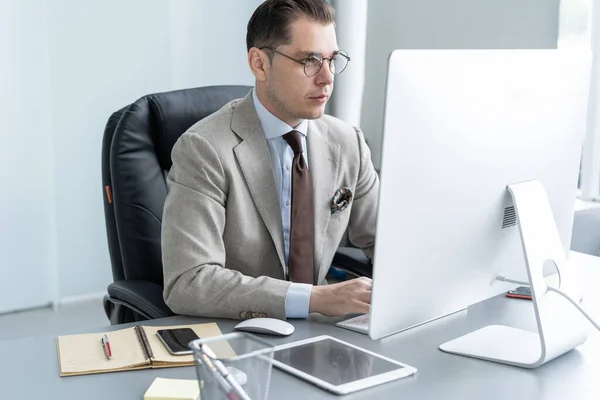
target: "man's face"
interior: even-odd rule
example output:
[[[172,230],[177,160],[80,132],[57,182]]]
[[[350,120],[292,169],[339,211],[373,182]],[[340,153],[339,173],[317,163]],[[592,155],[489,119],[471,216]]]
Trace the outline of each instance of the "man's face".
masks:
[[[266,96],[272,112],[285,122],[294,127],[303,119],[314,119],[319,118],[324,114],[325,105],[329,98],[333,89],[333,75],[330,70],[328,61],[324,61],[321,70],[314,76],[310,77],[305,74],[303,65],[273,52],[270,71],[265,82]],[[298,60],[304,60],[312,53],[320,53],[324,58],[332,56],[338,49],[333,23],[326,26],[316,22],[312,22],[305,18],[301,18],[290,25],[292,40],[290,44],[279,46],[276,50]]]

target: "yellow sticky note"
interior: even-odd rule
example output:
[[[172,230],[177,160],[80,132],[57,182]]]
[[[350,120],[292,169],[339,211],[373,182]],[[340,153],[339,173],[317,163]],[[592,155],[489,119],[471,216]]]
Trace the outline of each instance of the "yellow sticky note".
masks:
[[[198,382],[197,380],[176,379],[156,378],[144,394],[144,400],[199,400],[200,396],[200,392]]]

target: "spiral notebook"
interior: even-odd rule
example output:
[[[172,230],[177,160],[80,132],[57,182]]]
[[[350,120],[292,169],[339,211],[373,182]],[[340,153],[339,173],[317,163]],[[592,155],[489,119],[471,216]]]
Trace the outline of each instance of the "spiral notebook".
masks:
[[[156,335],[158,329],[192,328],[200,338],[218,336],[222,334],[216,323],[170,326],[138,326],[109,332],[73,335],[59,336],[57,340],[58,356],[60,368],[60,376],[68,376],[132,370],[141,369],[186,366],[194,365],[193,355],[171,355],[160,341]],[[219,341],[210,347],[218,357],[230,357],[235,356],[233,349],[224,341]],[[101,339],[104,335],[108,336],[110,342],[112,354],[111,359],[107,359],[101,344]]]

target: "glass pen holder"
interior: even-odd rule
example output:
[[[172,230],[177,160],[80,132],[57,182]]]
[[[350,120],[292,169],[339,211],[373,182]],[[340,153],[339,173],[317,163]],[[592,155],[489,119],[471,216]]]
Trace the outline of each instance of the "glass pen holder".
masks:
[[[222,399],[233,400],[267,400],[271,376],[273,353],[273,345],[251,334],[240,332],[235,332],[215,337],[195,340],[188,345],[194,351],[194,359],[196,371],[200,387],[200,399],[205,400],[218,400]]]

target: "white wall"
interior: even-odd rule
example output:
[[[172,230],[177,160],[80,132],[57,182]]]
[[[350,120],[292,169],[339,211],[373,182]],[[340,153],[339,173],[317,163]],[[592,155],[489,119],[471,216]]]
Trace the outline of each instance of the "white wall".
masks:
[[[380,163],[380,149],[383,121],[383,104],[388,55],[393,49],[439,48],[556,48],[558,31],[559,0],[369,0],[367,36],[366,72],[361,125],[372,151],[373,159],[376,166]]]
[[[331,114],[354,126],[361,126],[360,119],[361,115],[365,76],[365,66],[367,26],[368,0],[332,0],[332,4],[336,10],[336,30],[339,49],[346,50],[351,58],[349,65],[344,72],[336,77],[334,88],[329,104]]]
[[[168,3],[164,1],[131,0],[125,1],[113,0],[93,1],[49,0],[48,4],[49,18],[49,44],[53,123],[54,158],[59,277],[59,292],[61,298],[103,291],[112,279],[106,241],[101,187],[100,152],[104,125],[111,113],[146,93],[171,89],[171,79],[169,45]]]
[[[0,188],[0,273],[6,283],[0,293],[0,311],[43,304],[49,302],[103,292],[112,279],[104,221],[101,182],[101,143],[104,126],[111,113],[148,93],[205,85],[228,84],[254,84],[247,66],[245,46],[246,23],[260,1],[156,0],[0,0],[0,58],[10,61],[0,63],[0,115],[1,121],[0,172],[3,184]],[[32,285],[34,275],[40,284]]]
[[[48,73],[48,61],[45,36],[46,26],[45,14],[42,2],[35,0],[0,0],[0,87],[0,213],[0,274],[2,284],[0,290],[0,312],[29,307],[50,302],[53,296],[53,274],[55,270],[53,213],[54,207],[53,196],[52,139],[50,133],[50,121]]]
[[[173,87],[179,88],[237,83],[254,84],[253,76],[247,65],[246,36],[247,23],[256,8],[263,0],[221,0],[217,1],[205,0],[179,0],[171,2],[171,31],[172,39],[171,43],[173,68]]]

